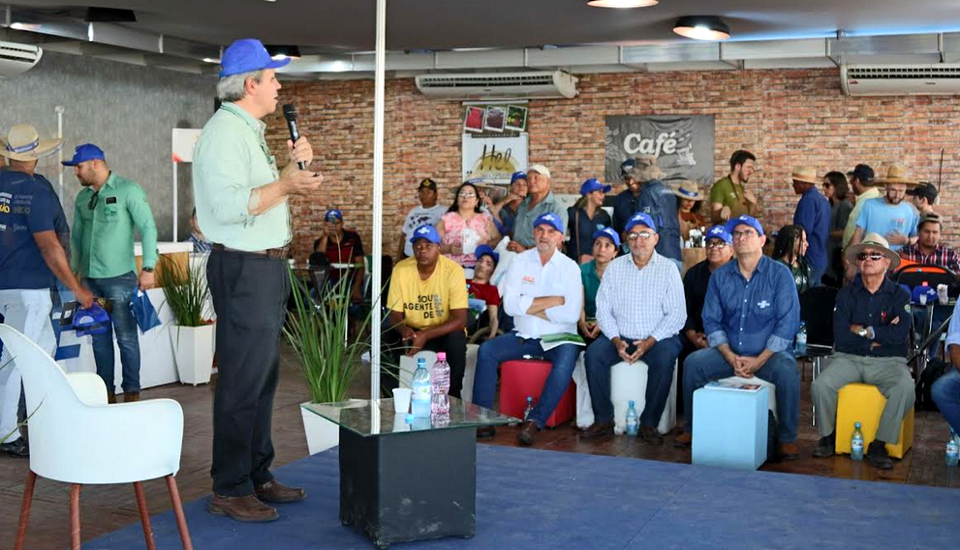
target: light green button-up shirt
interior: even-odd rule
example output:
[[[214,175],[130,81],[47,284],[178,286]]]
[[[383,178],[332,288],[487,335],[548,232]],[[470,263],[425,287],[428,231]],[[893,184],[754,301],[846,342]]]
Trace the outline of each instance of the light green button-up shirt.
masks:
[[[225,103],[206,124],[199,138],[194,154],[193,182],[198,224],[208,240],[237,250],[256,251],[282,247],[290,242],[291,236],[289,209],[286,201],[257,216],[248,213],[251,190],[280,179],[275,159],[271,154],[264,137],[265,124],[233,103]]]
[[[119,276],[136,270],[134,250],[134,229],[139,230],[143,248],[143,267],[154,268],[158,260],[157,243],[157,231],[152,213],[144,190],[136,183],[111,172],[107,180],[98,193],[91,187],[86,187],[78,193],[75,206],[74,224],[71,236],[71,267],[83,277],[92,278],[106,278]],[[89,205],[95,202],[92,210]]]

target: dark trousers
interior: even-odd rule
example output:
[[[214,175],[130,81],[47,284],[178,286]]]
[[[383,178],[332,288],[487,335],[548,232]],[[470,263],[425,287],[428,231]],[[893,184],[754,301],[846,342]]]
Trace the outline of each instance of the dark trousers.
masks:
[[[253,494],[254,486],[273,480],[269,468],[274,457],[271,430],[273,400],[278,381],[279,363],[279,340],[286,313],[286,303],[291,290],[286,261],[255,254],[213,250],[208,262],[207,277],[217,317],[216,345],[219,371],[215,390],[213,460],[211,471],[214,493],[223,496],[242,496]]]
[[[447,352],[447,361],[450,367],[450,387],[448,395],[460,398],[466,361],[466,337],[462,329],[428,341],[424,346],[424,350],[436,352]],[[382,392],[392,398],[392,389],[399,387],[398,371],[395,365],[399,365],[400,356],[406,352],[406,347],[402,344],[400,335],[397,331],[390,329],[384,333],[382,343],[385,355],[390,358],[390,363],[395,366],[382,365],[380,377]],[[432,366],[428,365],[428,370]]]

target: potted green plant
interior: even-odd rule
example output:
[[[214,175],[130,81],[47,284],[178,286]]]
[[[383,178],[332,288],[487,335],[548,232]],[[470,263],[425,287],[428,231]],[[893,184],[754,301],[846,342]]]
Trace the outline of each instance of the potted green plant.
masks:
[[[176,365],[181,383],[194,385],[209,383],[210,379],[215,349],[215,323],[211,318],[210,294],[205,275],[205,262],[198,262],[190,267],[177,264],[165,256],[160,256],[158,279],[165,296],[165,303],[170,309],[174,317],[175,329],[170,331]]]

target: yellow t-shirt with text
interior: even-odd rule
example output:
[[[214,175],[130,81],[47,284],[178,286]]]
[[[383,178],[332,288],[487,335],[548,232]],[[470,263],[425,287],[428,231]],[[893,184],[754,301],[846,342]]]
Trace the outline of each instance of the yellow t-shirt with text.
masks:
[[[460,265],[441,255],[434,272],[427,280],[422,280],[417,269],[416,259],[412,257],[403,260],[394,267],[387,299],[388,307],[393,311],[404,314],[405,324],[416,331],[441,325],[449,319],[451,310],[468,308],[467,288],[464,272]]]

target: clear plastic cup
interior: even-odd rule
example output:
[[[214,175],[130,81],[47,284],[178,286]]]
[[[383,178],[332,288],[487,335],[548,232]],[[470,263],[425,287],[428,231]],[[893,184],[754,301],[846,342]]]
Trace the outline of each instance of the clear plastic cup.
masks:
[[[392,390],[394,401],[395,412],[400,413],[406,413],[409,411],[412,394],[412,390],[408,388],[396,388]]]

